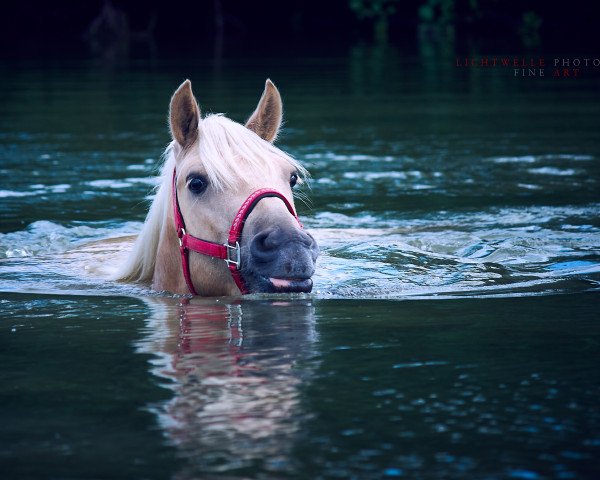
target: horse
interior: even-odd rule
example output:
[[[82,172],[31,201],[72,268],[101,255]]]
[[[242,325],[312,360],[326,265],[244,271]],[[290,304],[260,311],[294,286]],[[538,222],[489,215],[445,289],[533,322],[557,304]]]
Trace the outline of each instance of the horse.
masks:
[[[278,88],[267,78],[263,93],[256,108],[244,126],[220,114],[212,114],[202,117],[190,80],[185,80],[172,95],[169,108],[169,124],[172,140],[163,154],[163,162],[157,192],[140,233],[116,276],[120,281],[150,284],[152,290],[204,296],[229,296],[253,293],[269,293],[310,292],[319,248],[314,238],[302,227],[295,210],[293,188],[307,178],[308,172],[295,159],[273,145],[282,124],[282,101]]]

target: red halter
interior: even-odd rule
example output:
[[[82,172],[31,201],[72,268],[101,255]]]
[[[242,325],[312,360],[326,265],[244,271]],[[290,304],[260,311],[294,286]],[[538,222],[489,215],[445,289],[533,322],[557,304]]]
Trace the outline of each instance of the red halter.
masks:
[[[246,286],[241,273],[241,252],[239,243],[244,225],[247,218],[260,200],[267,197],[276,197],[283,201],[287,209],[302,226],[292,205],[284,195],[275,190],[264,188],[251,193],[238,210],[231,227],[227,243],[221,244],[200,239],[187,233],[179,205],[176,184],[176,170],[174,169],[173,175],[172,198],[175,224],[179,241],[183,273],[189,291],[194,295],[198,295],[192,283],[189,265],[189,250],[205,255],[222,259],[226,262],[234,281],[242,294],[249,293]]]

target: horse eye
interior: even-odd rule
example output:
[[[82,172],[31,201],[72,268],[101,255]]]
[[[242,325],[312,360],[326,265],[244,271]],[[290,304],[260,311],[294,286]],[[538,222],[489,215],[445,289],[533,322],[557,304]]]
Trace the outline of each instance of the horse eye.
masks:
[[[297,184],[298,180],[298,176],[296,173],[292,173],[290,177],[290,185],[292,188]]]
[[[200,176],[192,176],[188,181],[188,187],[190,191],[194,194],[198,195],[202,193],[207,189],[208,183],[204,177]]]

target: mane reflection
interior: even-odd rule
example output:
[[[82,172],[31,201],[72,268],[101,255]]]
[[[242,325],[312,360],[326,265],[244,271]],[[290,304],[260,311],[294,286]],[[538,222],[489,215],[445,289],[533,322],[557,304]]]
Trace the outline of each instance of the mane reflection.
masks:
[[[152,310],[147,322],[146,337],[137,344],[138,352],[153,354],[151,373],[164,380],[173,393],[172,399],[163,404],[151,407],[168,439],[190,463],[179,478],[186,478],[201,472],[213,472],[257,466],[278,471],[287,470],[287,454],[294,444],[294,435],[303,416],[300,400],[300,389],[314,371],[316,334],[313,305],[310,300],[276,301],[238,300],[231,303],[197,297],[192,299],[152,298],[146,300]],[[301,362],[301,368],[294,367]]]

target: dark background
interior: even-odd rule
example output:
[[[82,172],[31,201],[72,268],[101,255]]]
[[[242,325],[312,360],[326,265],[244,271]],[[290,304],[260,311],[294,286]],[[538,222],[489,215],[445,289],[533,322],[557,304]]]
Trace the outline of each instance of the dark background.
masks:
[[[502,53],[546,52],[596,53],[598,44],[598,17],[594,2],[578,1],[565,2],[480,0],[357,0],[249,1],[211,0],[188,2],[113,0],[47,2],[20,0],[3,5],[0,20],[0,57],[5,58],[22,58],[90,56],[111,58],[125,56],[204,54],[224,56],[249,53],[283,52],[287,49],[298,49],[315,53],[331,51],[358,42],[388,43],[409,50],[422,41],[442,43],[453,42],[456,52]]]

